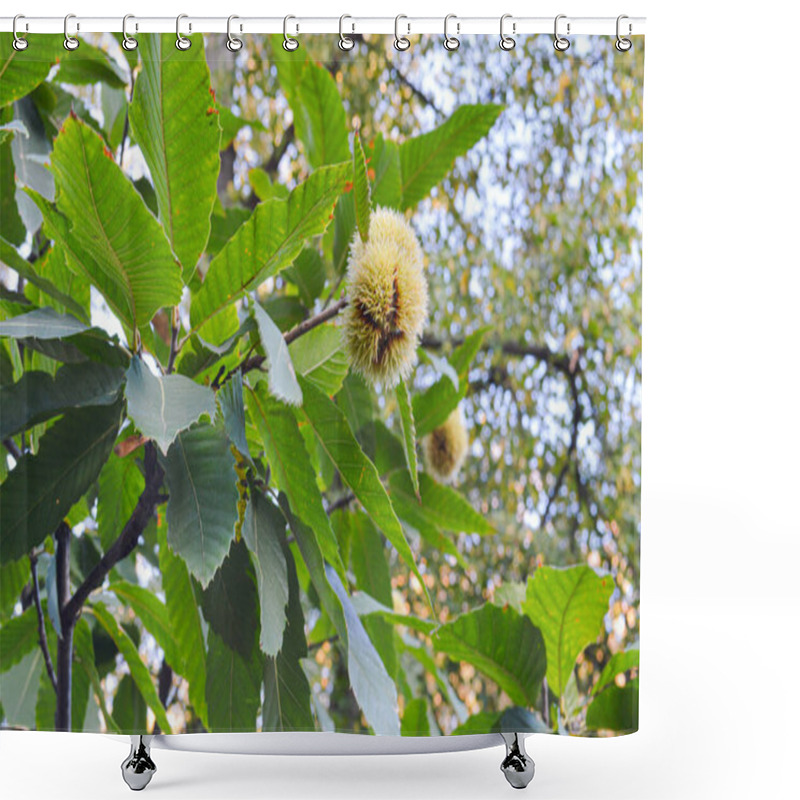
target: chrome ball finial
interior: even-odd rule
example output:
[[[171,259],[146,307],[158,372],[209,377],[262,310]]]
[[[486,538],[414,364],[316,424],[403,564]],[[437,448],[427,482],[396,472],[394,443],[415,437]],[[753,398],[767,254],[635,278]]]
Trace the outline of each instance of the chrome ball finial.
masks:
[[[518,733],[502,733],[506,746],[506,757],[501,764],[501,769],[509,784],[516,789],[522,789],[526,788],[535,775],[535,763],[525,751],[524,740]]]
[[[131,750],[129,755],[123,762],[121,766],[123,779],[132,790],[139,791],[145,788],[149,783],[156,771],[156,766],[150,755],[150,742],[153,736],[131,736]]]

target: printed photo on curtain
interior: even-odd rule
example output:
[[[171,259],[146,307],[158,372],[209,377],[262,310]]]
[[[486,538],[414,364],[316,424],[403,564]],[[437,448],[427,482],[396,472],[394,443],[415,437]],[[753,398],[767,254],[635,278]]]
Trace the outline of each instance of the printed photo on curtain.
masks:
[[[85,34],[71,51],[60,35],[30,34],[23,49],[0,35],[0,432],[0,719],[4,728],[122,733],[332,732],[421,737],[498,733],[609,736],[638,729],[643,97],[644,37],[622,51],[611,36],[570,36],[565,50],[546,35],[519,36],[501,48],[497,36],[469,36],[445,49],[440,36],[412,36],[405,51],[388,36],[187,35],[170,34]]]

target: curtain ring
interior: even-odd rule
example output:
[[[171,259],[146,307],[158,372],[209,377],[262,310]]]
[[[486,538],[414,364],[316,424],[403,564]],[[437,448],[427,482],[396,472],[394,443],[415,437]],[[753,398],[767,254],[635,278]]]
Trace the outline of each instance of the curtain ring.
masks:
[[[620,52],[629,52],[632,48],[632,42],[630,38],[622,37],[620,33],[621,27],[621,21],[630,18],[625,15],[621,15],[617,18],[616,27],[616,40],[615,47]],[[628,24],[628,34],[632,34],[632,26],[630,22]]]
[[[176,48],[182,51],[188,50],[191,46],[191,40],[182,34],[180,28],[181,20],[189,18],[187,14],[179,14],[176,19]],[[190,33],[191,31],[191,24],[190,26]]]
[[[227,27],[227,38],[226,47],[231,52],[237,52],[242,49],[243,44],[242,40],[233,36],[231,32],[231,24],[233,20],[239,19],[239,17],[235,15],[228,16]]]
[[[407,15],[398,15],[395,19],[395,34],[394,45],[395,49],[402,52],[407,50],[410,48],[411,44],[410,40],[406,37],[401,37],[399,33],[399,23],[401,19],[407,19]],[[410,24],[408,27],[410,33]]]
[[[514,49],[516,42],[514,38],[505,34],[504,31],[504,24],[506,19],[513,19],[512,14],[504,14],[500,20],[500,41],[499,45],[502,50],[507,51]],[[512,23],[512,32],[515,32],[515,23]]]
[[[445,16],[444,25],[444,36],[443,45],[445,49],[451,52],[457,50],[460,46],[460,40],[455,36],[448,36],[448,24],[449,20],[454,19],[458,20],[456,14],[449,14]],[[460,23],[456,22],[456,33],[460,33]]]
[[[122,43],[122,47],[127,51],[134,51],[138,46],[138,41],[134,38],[129,36],[127,30],[127,23],[129,19],[135,19],[134,15],[130,14],[126,14],[123,18],[122,27],[122,34],[123,38]],[[134,29],[138,30],[138,24]]]
[[[355,45],[354,40],[348,36],[345,35],[343,29],[344,21],[347,19],[352,19],[351,15],[345,14],[339,18],[339,39],[338,46],[343,51],[347,51],[352,50]]]
[[[20,52],[24,50],[28,47],[29,43],[26,39],[20,38],[17,31],[18,20],[27,18],[23,15],[19,14],[14,16],[12,26],[13,40],[12,45],[15,50]],[[28,28],[27,22],[25,25],[26,32]]]
[[[294,20],[297,18],[291,15],[287,15],[284,19],[283,28],[283,37],[284,35],[283,48],[288,52],[292,52],[298,49],[299,45],[299,41],[288,34],[288,24],[289,20]]]
[[[75,14],[67,14],[64,19],[64,40],[63,45],[66,50],[73,51],[77,49],[79,45],[79,40],[69,34],[68,29],[69,20],[77,18]],[[79,28],[76,24],[76,33]]]
[[[558,29],[559,21],[568,17],[564,14],[560,14],[555,17],[554,28],[554,36],[553,45],[556,51],[560,52],[564,52],[570,47],[570,43],[568,39],[559,35]],[[567,26],[567,34],[570,34],[570,24],[568,21]]]

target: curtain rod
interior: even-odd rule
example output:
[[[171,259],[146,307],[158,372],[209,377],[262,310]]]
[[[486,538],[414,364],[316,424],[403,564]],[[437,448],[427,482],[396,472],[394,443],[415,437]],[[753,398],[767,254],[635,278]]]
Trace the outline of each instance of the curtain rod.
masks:
[[[561,16],[558,29],[561,34],[578,35],[582,34],[615,36],[617,28],[617,17],[579,17]],[[293,35],[304,34],[338,34],[340,30],[340,17],[315,17],[293,16],[288,18],[288,32]],[[395,34],[396,17],[368,17],[346,16],[342,29],[345,34]],[[83,33],[122,32],[122,17],[87,17],[76,15],[69,18],[69,34],[75,36]],[[500,15],[496,17],[451,17],[448,28],[450,34],[500,34]],[[553,34],[555,17],[518,17],[508,16],[503,29],[508,36],[547,33]],[[284,17],[255,17],[243,16],[235,19],[231,27],[231,33],[242,34],[284,33]],[[180,24],[181,34],[197,33],[227,33],[229,20],[225,17],[206,17],[182,15]],[[139,33],[176,33],[176,17],[133,17],[128,18],[127,29],[130,36]],[[400,33],[404,35],[427,34],[444,34],[444,18],[403,16],[399,24]],[[19,17],[17,24],[17,33],[64,33],[65,17]],[[623,35],[628,36],[645,34],[646,17],[628,17],[624,22]],[[13,17],[0,17],[0,32],[13,31]]]

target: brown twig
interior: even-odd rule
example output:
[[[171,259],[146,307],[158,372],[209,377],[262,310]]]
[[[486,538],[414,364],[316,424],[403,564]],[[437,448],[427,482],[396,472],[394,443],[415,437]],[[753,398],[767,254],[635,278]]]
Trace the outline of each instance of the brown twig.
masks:
[[[339,634],[334,634],[334,635],[313,643],[309,644],[308,647],[309,652],[322,646],[326,643],[335,643],[339,638]]]
[[[3,444],[7,450],[17,462],[21,459],[23,455],[22,451],[12,438],[8,438],[3,440]]]
[[[499,350],[505,354],[520,357],[531,356],[547,364],[557,371],[566,375],[575,374],[580,371],[579,358],[575,359],[564,354],[555,353],[543,345],[530,345],[511,340],[513,341],[487,342],[482,346],[482,350]],[[446,342],[442,339],[431,335],[423,335],[420,344],[425,349],[437,350],[442,348]],[[449,341],[455,347],[463,343],[463,339],[457,338]]]
[[[336,511],[346,507],[355,500],[355,494],[349,493],[338,499],[327,507],[327,514],[330,515]]]
[[[337,303],[298,324],[283,335],[287,345],[291,343],[314,328],[335,317],[347,304],[347,298],[341,298]],[[243,375],[262,366],[266,356],[256,355],[245,358],[232,372],[239,368]]]
[[[173,370],[177,354],[179,350],[178,342],[178,338],[180,327],[177,308],[174,308],[171,315],[171,327],[170,350],[166,374],[171,374]]]
[[[295,129],[292,123],[285,130],[281,140],[274,149],[270,157],[264,164],[262,169],[270,175],[274,176],[277,172],[278,167],[290,144],[294,141],[295,135]]]
[[[61,633],[58,640],[57,653],[56,702],[55,717],[55,730],[60,731],[71,731],[71,698],[74,619],[69,619],[65,613],[66,602],[69,590],[71,527],[63,520],[59,525],[54,535],[56,542],[56,581],[58,610],[61,621]]]
[[[396,77],[399,82],[410,90],[412,94],[422,101],[426,105],[433,109],[438,116],[443,116],[442,110],[436,105],[434,101],[430,98],[408,79],[406,75],[395,66],[390,64],[390,69]]]
[[[580,424],[582,420],[582,411],[577,383],[577,373],[578,363],[577,359],[569,359],[567,376],[572,405],[572,411],[570,440],[565,458],[553,489],[549,494],[546,506],[539,525],[543,528],[549,518],[552,506],[563,484],[568,470],[577,450],[577,442]],[[580,473],[576,460],[575,465],[576,473],[580,483]]]
[[[39,590],[37,568],[38,558],[33,553],[30,557],[33,595],[37,615],[38,627],[39,643],[43,656],[48,676],[57,695],[57,682],[46,638],[45,625]]]
[[[317,326],[333,318],[342,310],[346,307],[348,301],[345,296],[328,308],[300,323],[284,334],[284,339],[287,345]]]
[[[158,463],[155,447],[151,441],[145,445],[145,486],[130,517],[119,536],[95,566],[67,603],[62,615],[62,625],[64,620],[74,623],[77,619],[84,603],[92,591],[101,586],[106,576],[114,566],[132,552],[136,545],[139,537],[152,518],[156,506],[162,501],[160,491],[164,478],[164,473]]]

